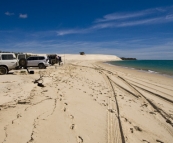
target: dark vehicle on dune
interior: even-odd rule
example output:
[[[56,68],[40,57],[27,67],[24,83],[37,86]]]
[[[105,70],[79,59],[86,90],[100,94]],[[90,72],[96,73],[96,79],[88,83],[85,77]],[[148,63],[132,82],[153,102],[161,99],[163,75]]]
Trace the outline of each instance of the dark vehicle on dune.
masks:
[[[55,54],[49,54],[51,55],[47,55],[47,56],[49,60],[49,64],[53,65],[57,63],[58,61],[56,57],[58,56]]]
[[[49,54],[51,55],[47,55],[47,56],[49,60],[49,64],[53,65],[59,63],[59,66],[62,61],[61,56],[59,56],[56,54]]]

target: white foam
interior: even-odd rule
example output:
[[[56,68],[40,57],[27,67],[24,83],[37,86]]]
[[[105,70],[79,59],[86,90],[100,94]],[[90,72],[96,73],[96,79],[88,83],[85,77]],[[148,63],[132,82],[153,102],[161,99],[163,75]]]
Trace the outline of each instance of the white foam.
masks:
[[[159,73],[151,70],[148,70],[149,73]]]

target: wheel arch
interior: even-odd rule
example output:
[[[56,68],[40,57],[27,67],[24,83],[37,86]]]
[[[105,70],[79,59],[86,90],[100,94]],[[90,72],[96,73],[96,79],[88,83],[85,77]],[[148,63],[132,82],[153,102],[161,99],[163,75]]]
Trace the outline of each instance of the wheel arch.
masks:
[[[7,69],[8,72],[9,70],[9,69],[7,65],[0,65],[0,67],[6,67]]]
[[[44,63],[38,63],[38,65],[43,64],[44,66]]]
[[[38,66],[40,69],[45,69],[46,67],[44,63],[39,63]],[[43,68],[40,67],[41,65],[42,67]]]

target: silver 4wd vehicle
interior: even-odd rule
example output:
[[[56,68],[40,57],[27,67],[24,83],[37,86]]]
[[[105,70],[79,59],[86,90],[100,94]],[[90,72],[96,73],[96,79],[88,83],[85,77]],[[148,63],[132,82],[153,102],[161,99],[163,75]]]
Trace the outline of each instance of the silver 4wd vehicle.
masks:
[[[16,68],[18,64],[18,60],[15,55],[14,53],[0,53],[0,75],[6,74],[11,70]]]
[[[32,56],[28,58],[27,59],[27,67],[39,67],[39,69],[44,69],[49,66],[49,61],[47,56]]]

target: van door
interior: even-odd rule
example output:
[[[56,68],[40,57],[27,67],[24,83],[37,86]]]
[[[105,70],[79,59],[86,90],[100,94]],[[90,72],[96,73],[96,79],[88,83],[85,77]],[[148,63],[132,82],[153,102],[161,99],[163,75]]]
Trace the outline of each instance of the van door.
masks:
[[[40,56],[39,58],[38,56],[38,64],[41,63],[45,62],[45,57]]]
[[[14,69],[17,65],[17,61],[16,57],[12,54],[2,54],[1,57],[2,62],[4,65],[8,65],[9,69]]]
[[[34,57],[34,66],[38,66],[39,62],[39,57]]]
[[[34,61],[33,63],[34,60],[34,57],[29,57],[27,60],[27,66],[33,66]]]

